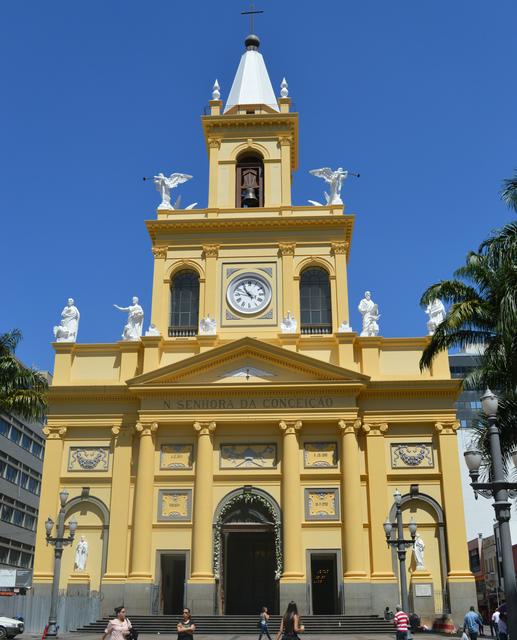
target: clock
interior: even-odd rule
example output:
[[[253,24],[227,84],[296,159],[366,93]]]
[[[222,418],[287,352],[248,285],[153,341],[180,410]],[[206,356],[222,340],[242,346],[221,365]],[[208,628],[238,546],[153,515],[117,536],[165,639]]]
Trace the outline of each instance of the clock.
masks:
[[[252,273],[244,273],[234,278],[228,286],[227,293],[227,300],[229,305],[237,312],[241,314],[249,315],[257,313],[263,310],[269,305],[272,295],[271,287],[267,280],[260,275]]]

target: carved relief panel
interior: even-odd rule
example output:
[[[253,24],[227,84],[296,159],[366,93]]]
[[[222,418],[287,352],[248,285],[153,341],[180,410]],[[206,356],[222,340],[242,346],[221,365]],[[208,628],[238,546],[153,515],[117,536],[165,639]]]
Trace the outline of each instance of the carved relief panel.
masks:
[[[432,443],[391,443],[391,465],[393,469],[402,468],[434,468],[434,460]]]
[[[259,443],[257,444],[222,444],[220,450],[220,469],[274,469],[277,465],[277,448],[275,443]]]
[[[177,489],[165,490],[163,489],[158,491],[158,521],[174,521],[178,522],[185,521],[190,521],[192,517],[192,489]]]
[[[170,469],[180,470],[178,469],[188,470],[193,468],[193,444],[162,444],[160,448],[160,469],[165,470]]]
[[[70,447],[69,452],[68,465],[67,470],[83,472],[88,471],[108,471],[109,465],[109,447],[105,446],[85,446],[83,447]]]
[[[304,464],[304,468],[337,468],[337,442],[305,442],[303,454]]]
[[[304,492],[305,518],[308,521],[318,521],[339,520],[340,516],[339,493],[339,488],[306,488]]]

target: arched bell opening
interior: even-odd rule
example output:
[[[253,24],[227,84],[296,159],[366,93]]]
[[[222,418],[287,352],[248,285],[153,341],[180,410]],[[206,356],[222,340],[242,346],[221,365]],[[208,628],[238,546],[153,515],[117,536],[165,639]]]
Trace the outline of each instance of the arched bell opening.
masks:
[[[264,165],[262,156],[256,152],[244,152],[237,157],[236,168],[236,208],[255,208],[264,206]]]

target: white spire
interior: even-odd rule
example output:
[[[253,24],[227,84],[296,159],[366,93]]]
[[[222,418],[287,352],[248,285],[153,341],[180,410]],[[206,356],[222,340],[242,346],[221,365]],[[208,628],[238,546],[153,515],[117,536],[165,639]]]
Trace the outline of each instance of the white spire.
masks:
[[[284,98],[288,97],[288,85],[285,77],[284,77],[281,83],[281,89],[280,93],[282,98]]]
[[[262,56],[258,50],[260,42],[257,36],[251,35],[245,40],[246,50],[242,56],[225,106],[224,113],[237,105],[265,105],[275,111],[279,111],[276,97]]]
[[[220,90],[220,86],[217,79],[216,79],[213,86],[212,95],[212,100],[219,100],[221,96]]]

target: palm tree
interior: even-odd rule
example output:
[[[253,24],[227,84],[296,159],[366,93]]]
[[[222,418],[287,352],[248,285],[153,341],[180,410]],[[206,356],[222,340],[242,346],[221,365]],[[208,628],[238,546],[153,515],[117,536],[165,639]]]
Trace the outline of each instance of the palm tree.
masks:
[[[0,411],[8,413],[14,413],[28,420],[38,420],[44,417],[47,407],[46,397],[48,388],[47,379],[40,373],[23,365],[15,356],[15,350],[22,337],[21,332],[16,329],[0,335]]]
[[[421,369],[430,368],[434,358],[439,352],[455,347],[480,346],[478,365],[464,380],[464,387],[472,389],[481,389],[488,385],[500,395],[498,419],[503,450],[507,457],[517,443],[517,223],[512,221],[486,239],[477,251],[468,254],[464,265],[454,273],[455,278],[434,284],[425,291],[421,299],[421,304],[426,305],[437,297],[450,304],[445,321],[439,325],[424,351],[420,363]],[[504,181],[501,196],[504,202],[517,211],[517,176]],[[476,426],[478,445],[482,450],[487,451],[485,422],[481,415]]]

